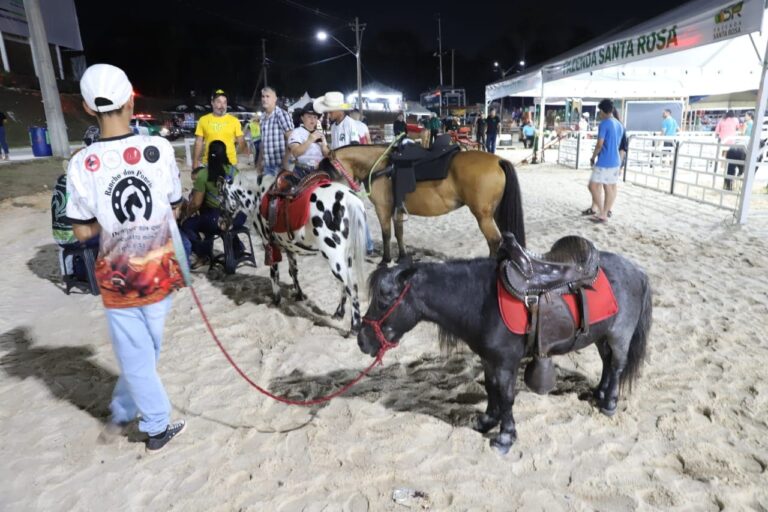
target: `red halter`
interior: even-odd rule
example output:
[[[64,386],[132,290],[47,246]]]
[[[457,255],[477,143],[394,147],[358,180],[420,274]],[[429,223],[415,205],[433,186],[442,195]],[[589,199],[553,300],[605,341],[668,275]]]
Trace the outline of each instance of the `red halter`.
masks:
[[[345,169],[339,160],[332,158],[331,163],[336,170],[344,177],[353,191],[357,192],[361,191],[359,186],[352,175]]]
[[[381,325],[394,311],[403,301],[407,292],[408,292],[412,284],[408,283],[400,294],[397,299],[384,314],[383,316],[376,320],[374,320],[364,317],[363,322],[372,326],[376,337],[380,344],[379,352],[377,355],[377,359],[381,359],[388,350],[397,347],[398,343],[393,343],[387,340],[382,330]]]

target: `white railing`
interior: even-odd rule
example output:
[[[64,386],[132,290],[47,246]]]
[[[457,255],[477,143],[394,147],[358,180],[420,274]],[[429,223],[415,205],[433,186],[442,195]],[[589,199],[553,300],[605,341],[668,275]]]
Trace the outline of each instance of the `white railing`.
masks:
[[[624,172],[624,180],[642,186],[659,190],[718,207],[735,211],[738,207],[743,181],[743,172],[746,147],[739,138],[734,139],[739,144],[722,144],[711,134],[686,134],[676,137],[648,136],[630,136]],[[728,151],[732,148],[742,149],[740,153],[728,157]]]
[[[577,169],[590,169],[590,159],[596,144],[596,132],[572,132],[569,136],[561,139],[558,148],[558,163],[562,165]]]

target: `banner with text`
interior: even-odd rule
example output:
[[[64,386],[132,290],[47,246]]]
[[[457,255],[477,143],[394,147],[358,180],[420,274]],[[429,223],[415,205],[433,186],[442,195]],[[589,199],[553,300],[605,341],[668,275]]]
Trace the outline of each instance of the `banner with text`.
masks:
[[[738,2],[725,3],[722,7],[686,16],[681,14],[680,20],[673,20],[628,37],[609,42],[570,58],[544,68],[544,81],[551,81],[620,64],[636,61],[692,48],[752,33],[761,30],[764,8],[764,0],[743,0]]]

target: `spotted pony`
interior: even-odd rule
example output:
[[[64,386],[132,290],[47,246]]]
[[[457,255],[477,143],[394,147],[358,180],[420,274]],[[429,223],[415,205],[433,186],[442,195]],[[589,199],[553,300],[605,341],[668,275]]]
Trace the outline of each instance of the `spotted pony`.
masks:
[[[341,319],[345,316],[346,302],[349,297],[352,307],[351,329],[353,334],[358,332],[361,326],[361,317],[358,297],[359,283],[362,278],[365,253],[365,213],[362,201],[346,186],[336,183],[323,184],[314,191],[310,198],[308,219],[304,226],[290,233],[278,233],[270,230],[268,220],[260,214],[261,199],[274,181],[274,176],[256,176],[250,173],[240,173],[231,183],[221,180],[220,185],[223,217],[232,219],[241,211],[245,213],[248,223],[260,236],[266,252],[270,243],[276,243],[286,255],[289,263],[289,273],[293,280],[295,291],[295,299],[299,301],[305,298],[298,281],[297,255],[322,255],[327,261],[335,278],[340,281],[341,297],[333,318]],[[280,303],[278,263],[273,263],[270,269],[274,304]]]

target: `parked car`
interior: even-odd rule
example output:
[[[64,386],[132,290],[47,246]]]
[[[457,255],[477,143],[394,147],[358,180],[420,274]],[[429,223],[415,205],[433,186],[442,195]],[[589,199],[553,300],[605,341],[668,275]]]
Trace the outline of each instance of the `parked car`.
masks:
[[[165,126],[152,116],[141,114],[137,114],[132,117],[131,122],[131,127],[134,133],[141,135],[161,136],[170,140],[174,140],[182,135],[182,130],[178,127],[172,124]]]

